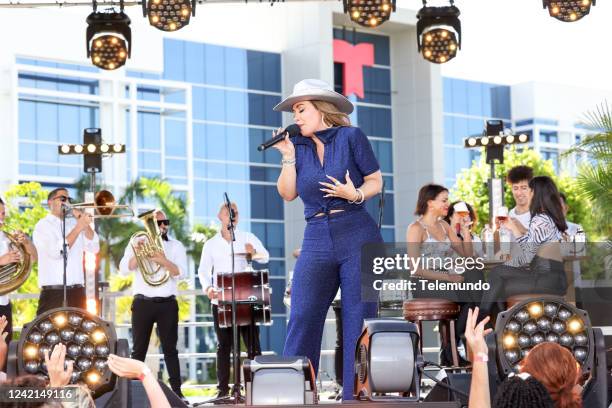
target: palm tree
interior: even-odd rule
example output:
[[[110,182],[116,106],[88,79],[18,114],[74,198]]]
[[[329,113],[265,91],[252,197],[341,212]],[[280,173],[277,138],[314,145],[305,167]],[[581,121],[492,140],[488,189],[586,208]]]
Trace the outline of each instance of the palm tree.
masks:
[[[598,230],[608,240],[612,235],[612,110],[605,101],[593,111],[587,113],[583,122],[593,132],[571,148],[565,155],[574,153],[586,155],[587,159],[582,161],[577,178],[577,182],[582,192],[582,196],[591,201],[594,209],[593,215],[597,220]]]

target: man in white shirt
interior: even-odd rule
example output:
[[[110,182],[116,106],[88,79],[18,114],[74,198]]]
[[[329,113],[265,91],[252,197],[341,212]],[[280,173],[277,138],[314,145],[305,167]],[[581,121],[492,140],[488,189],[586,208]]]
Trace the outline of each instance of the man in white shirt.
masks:
[[[120,264],[120,273],[124,274],[135,273],[132,289],[134,297],[132,305],[132,325],[133,343],[132,358],[137,360],[144,361],[146,356],[154,323],[156,323],[158,336],[160,340],[171,388],[180,398],[184,398],[181,389],[180,367],[177,348],[178,334],[178,304],[176,298],[178,294],[178,282],[187,276],[187,256],[185,246],[179,241],[168,236],[170,222],[162,211],[156,211],[156,219],[161,235],[164,252],[156,252],[149,257],[153,264],[161,266],[160,273],[168,272],[169,277],[165,283],[157,286],[152,286],[146,283],[141,272],[131,244],[127,246]]]
[[[529,224],[531,219],[530,206],[530,192],[529,183],[533,176],[533,169],[528,166],[516,166],[509,170],[506,179],[509,185],[516,204],[516,206],[509,211],[509,216],[514,222],[518,221],[520,225],[525,231],[529,228]]]
[[[217,282],[216,277],[218,273],[228,273],[232,272],[231,241],[231,234],[228,228],[229,224],[229,213],[226,205],[222,204],[219,210],[218,217],[221,222],[221,228],[219,232],[205,243],[202,251],[198,274],[202,288],[211,301],[214,326],[218,341],[217,350],[217,361],[218,397],[226,396],[229,392],[230,356],[233,346],[233,340],[232,327],[220,328],[218,319]],[[261,242],[254,234],[236,229],[234,247],[235,254],[243,252],[258,256],[257,262],[266,264],[269,260],[269,254]],[[242,326],[238,328],[248,349],[252,349],[255,355],[261,355],[261,348],[259,342],[259,330],[255,329],[255,336],[249,348],[249,326]],[[235,264],[234,270],[238,272],[246,270],[247,265],[246,256],[234,256]],[[238,209],[235,203],[231,203],[235,218],[234,225],[238,225]]]
[[[41,290],[37,315],[63,305],[63,275],[64,271],[62,222],[63,212],[63,206],[70,201],[66,188],[58,188],[51,191],[48,196],[48,202],[49,214],[36,224],[33,234],[33,240],[39,255],[38,283]],[[86,296],[84,286],[84,274],[83,265],[84,251],[99,253],[99,237],[91,227],[93,220],[92,215],[73,209],[74,218],[65,218],[65,235],[67,251],[66,280],[66,292],[67,306],[86,309]]]
[[[21,257],[21,253],[11,247],[11,242],[3,231],[0,231],[0,269],[6,266],[20,261]],[[9,299],[8,293],[0,296],[0,317],[4,316],[6,319],[6,326],[4,330],[0,330],[0,337],[3,332],[7,332],[6,341],[6,347],[10,343],[12,336],[12,308]],[[12,231],[11,233],[17,242],[24,245],[26,250],[30,257],[30,263],[37,262],[37,253],[36,249],[32,243],[24,233],[20,231]],[[4,226],[6,214],[4,201],[0,198],[0,228]],[[5,371],[3,365],[5,364],[0,364],[0,371]]]

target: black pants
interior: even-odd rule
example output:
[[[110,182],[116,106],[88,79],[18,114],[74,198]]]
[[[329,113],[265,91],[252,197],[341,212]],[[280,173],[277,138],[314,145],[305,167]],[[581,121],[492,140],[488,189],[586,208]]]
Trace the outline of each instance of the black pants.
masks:
[[[37,316],[49,310],[63,306],[63,289],[49,289],[43,288],[40,294],[37,312]],[[86,309],[86,296],[84,286],[69,288],[66,291],[67,307],[75,307],[83,309]]]
[[[7,320],[7,325],[4,331],[8,333],[6,338],[7,350],[9,345],[12,338],[12,309],[10,301],[7,305],[0,305],[0,316],[5,316]],[[6,362],[4,367],[0,367],[0,371],[6,372]]]
[[[233,327],[222,328],[219,326],[218,311],[217,305],[212,304],[212,310],[214,327],[218,342],[217,347],[217,367],[216,367],[219,391],[224,392],[229,391],[229,382],[231,362],[231,352],[233,348]],[[249,360],[262,353],[259,339],[259,329],[256,325],[254,328],[254,336],[251,335],[251,326],[239,326],[238,332],[245,344],[249,353]],[[237,384],[240,384],[240,369],[237,375]]]
[[[337,385],[343,386],[343,341],[342,318],[342,309],[340,301],[334,301],[332,305],[335,316],[336,322],[336,339],[334,361],[334,367]]]
[[[178,332],[178,304],[174,296],[163,298],[152,298],[144,299],[136,295],[132,304],[132,325],[133,343],[132,358],[137,360],[144,361],[146,356],[154,323],[157,323],[157,333],[160,340],[165,362],[168,372],[170,385],[172,389],[177,395],[182,396],[181,389],[181,384],[180,367],[177,348]]]
[[[480,314],[483,316],[490,314],[494,307],[499,305],[499,310],[505,310],[505,300],[510,296],[519,294],[540,293],[562,296],[564,296],[567,289],[567,281],[562,263],[558,261],[549,260],[542,258],[536,256],[528,268],[516,267],[501,265],[493,268],[489,274],[488,281],[490,285],[490,289],[484,293],[480,307]]]

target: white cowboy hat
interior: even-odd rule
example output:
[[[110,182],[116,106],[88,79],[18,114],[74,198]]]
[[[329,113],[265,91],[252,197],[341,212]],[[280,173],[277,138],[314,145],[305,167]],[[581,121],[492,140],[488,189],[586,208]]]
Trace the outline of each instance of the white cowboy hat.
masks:
[[[276,111],[281,111],[292,112],[293,105],[299,102],[304,101],[320,100],[332,103],[343,113],[350,114],[354,108],[353,104],[344,96],[334,91],[332,86],[326,82],[318,79],[305,79],[294,85],[293,93],[286,98],[273,108]]]

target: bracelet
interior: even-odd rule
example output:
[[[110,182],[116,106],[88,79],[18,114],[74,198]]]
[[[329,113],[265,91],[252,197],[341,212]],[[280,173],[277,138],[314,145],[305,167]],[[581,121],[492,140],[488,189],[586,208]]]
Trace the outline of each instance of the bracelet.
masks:
[[[478,352],[474,357],[474,362],[488,362],[488,356],[486,353],[482,352]]]
[[[359,188],[355,190],[359,193],[360,197],[360,199],[359,200],[354,202],[354,204],[358,204],[356,205],[362,204],[365,200],[365,195],[361,189]]]
[[[296,161],[295,157],[291,159],[283,159],[282,158],[281,163],[284,167],[284,165],[295,165]]]
[[[142,371],[138,376],[138,379],[141,381],[143,381],[146,376],[152,373],[149,367],[147,366],[145,366]]]

